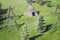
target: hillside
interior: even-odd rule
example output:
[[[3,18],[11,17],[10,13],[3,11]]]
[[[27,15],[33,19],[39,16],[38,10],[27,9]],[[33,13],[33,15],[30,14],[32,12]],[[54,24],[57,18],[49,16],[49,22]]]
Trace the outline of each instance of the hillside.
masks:
[[[16,22],[15,21],[12,21],[12,23],[10,23],[10,25],[7,26],[7,28],[10,28],[11,27],[11,29],[14,29],[11,32],[8,32],[10,29],[7,30],[5,28],[3,31],[0,31],[0,40],[24,40],[25,33],[24,33],[25,32],[25,27],[26,25],[24,23],[26,23],[27,24],[27,29],[29,34],[29,37],[32,37],[38,35],[39,33],[37,29],[37,26],[39,22],[38,20],[39,20],[39,16],[41,16],[42,15],[44,18],[45,21],[44,22],[45,22],[45,25],[49,25],[49,24],[55,24],[55,25],[52,26],[52,28],[46,32],[44,33],[43,34],[42,36],[40,36],[38,38],[35,38],[35,40],[60,40],[60,34],[59,34],[60,32],[59,31],[60,31],[60,23],[59,22],[57,24],[55,24],[57,20],[57,15],[60,16],[60,9],[58,9],[58,13],[55,13],[56,5],[59,5],[60,8],[60,0],[51,0],[53,2],[51,4],[53,7],[47,7],[47,4],[44,5],[44,6],[41,6],[40,4],[34,3],[32,5],[34,7],[35,11],[39,11],[39,15],[38,16],[24,16],[24,13],[26,12],[29,6],[29,5],[26,0],[0,0],[1,3],[2,3],[2,9],[5,9],[8,8],[10,6],[12,7],[14,13],[17,17],[14,17],[14,19],[13,20],[16,20]],[[4,26],[4,24],[3,24],[2,25],[0,24],[0,27]],[[19,24],[19,25],[15,25],[15,23]],[[23,15],[23,16],[20,18],[21,15]],[[5,25],[8,24],[7,22]],[[18,28],[15,28],[15,26]],[[18,18],[18,16],[20,17]],[[21,23],[22,25],[20,25]],[[12,25],[14,25],[13,27]],[[17,29],[19,30],[17,31]],[[34,40],[33,38],[32,40]],[[40,15],[40,14],[42,14]],[[5,22],[5,20],[4,21]],[[8,10],[9,11],[9,10]],[[17,19],[17,20],[16,20]],[[0,28],[1,29],[1,28]],[[15,29],[14,28],[15,28]]]

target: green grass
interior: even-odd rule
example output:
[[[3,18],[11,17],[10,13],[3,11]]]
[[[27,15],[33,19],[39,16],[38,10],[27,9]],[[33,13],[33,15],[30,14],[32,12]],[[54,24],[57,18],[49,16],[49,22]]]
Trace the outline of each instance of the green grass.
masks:
[[[10,5],[12,6],[14,12],[16,15],[21,15],[21,14],[24,14],[24,13],[27,9],[28,8],[28,3],[26,2],[26,0],[0,0],[2,3],[3,4],[2,8],[7,8]],[[54,12],[55,7],[52,7],[50,8],[50,7],[48,7],[45,5],[45,6],[39,6],[39,4],[33,3],[33,6],[35,8],[36,11],[40,11],[40,14],[42,14],[43,15],[46,23],[46,24],[51,24],[54,23],[56,21],[56,14],[53,14]],[[38,16],[35,17],[27,17],[27,16],[24,16],[23,17],[17,20],[17,23],[21,24],[22,23],[26,22],[28,25],[27,26],[28,26],[28,31],[29,31],[29,34],[31,38],[31,36],[35,36],[35,35],[39,34],[37,30],[37,24],[38,24]],[[14,30],[13,31],[9,33],[7,30],[4,30],[4,31],[0,32],[0,40],[24,40],[23,36],[24,37],[24,34],[23,33],[24,33],[24,25],[19,30],[19,31]],[[59,38],[60,36],[58,35],[58,30],[56,30],[57,29],[57,26],[55,28],[53,28],[44,34],[44,35],[38,38],[36,38],[36,40],[60,40],[60,38]],[[60,0],[52,0],[52,5],[54,5],[55,6],[55,5],[60,3]],[[50,15],[46,16],[47,14],[49,14],[50,12],[52,12]],[[56,31],[55,30],[56,30]],[[54,31],[54,32],[53,32]],[[53,33],[52,33],[53,32]]]

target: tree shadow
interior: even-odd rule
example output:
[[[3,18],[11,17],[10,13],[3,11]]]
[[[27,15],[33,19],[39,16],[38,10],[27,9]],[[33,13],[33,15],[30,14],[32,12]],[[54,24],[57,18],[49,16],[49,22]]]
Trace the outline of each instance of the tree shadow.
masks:
[[[21,23],[23,24],[19,24],[18,27],[17,32],[20,28],[20,27],[24,25],[26,23]]]
[[[56,29],[49,34],[52,34],[58,30]]]
[[[2,31],[3,27],[0,27],[0,31]]]
[[[0,10],[0,24],[3,24],[3,21],[6,20],[6,17],[2,17],[5,16],[3,14],[7,13],[7,10],[3,10],[5,9],[2,10],[4,11]],[[1,17],[1,15],[2,15],[2,16]]]
[[[0,18],[0,22],[2,22],[3,21],[7,19],[5,18]]]
[[[34,40],[39,37],[43,35],[44,34],[39,34],[35,36],[34,36],[28,39],[30,40]]]
[[[43,28],[43,32],[46,32],[52,28],[50,27],[54,24],[50,24],[48,25]]]
[[[0,15],[6,14],[8,9],[0,9]]]
[[[24,25],[26,23],[21,23],[23,24],[17,24],[15,25],[17,30],[17,32],[20,28],[20,27]],[[16,29],[14,28],[8,31],[9,32],[10,32]]]
[[[2,9],[2,4],[0,2],[0,24],[3,24],[2,20],[3,21],[7,19],[4,17],[3,18],[4,14],[6,14],[8,9]]]

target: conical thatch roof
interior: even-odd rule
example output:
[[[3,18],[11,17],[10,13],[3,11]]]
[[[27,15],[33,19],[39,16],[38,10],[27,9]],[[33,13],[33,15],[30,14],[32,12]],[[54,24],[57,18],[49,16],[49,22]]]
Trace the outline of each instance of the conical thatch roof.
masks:
[[[37,16],[37,13],[34,9],[32,5],[29,5],[28,9],[27,10],[24,14],[26,16]]]

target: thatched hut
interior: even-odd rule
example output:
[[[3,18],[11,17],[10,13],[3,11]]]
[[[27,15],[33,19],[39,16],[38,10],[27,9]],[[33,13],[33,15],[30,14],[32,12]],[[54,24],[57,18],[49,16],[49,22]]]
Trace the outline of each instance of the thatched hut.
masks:
[[[28,9],[27,10],[24,14],[26,16],[37,16],[38,15],[36,11],[34,9],[32,5],[29,5]]]

